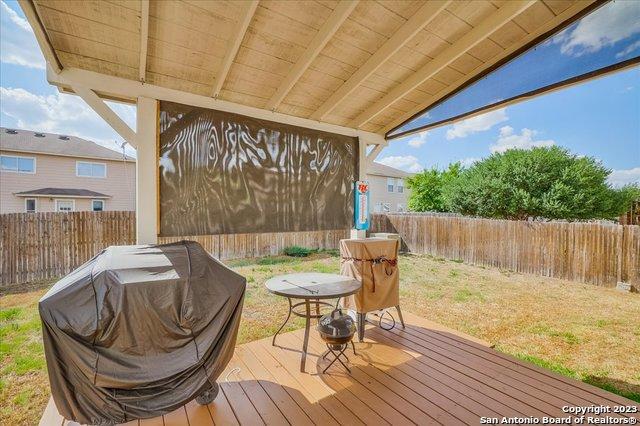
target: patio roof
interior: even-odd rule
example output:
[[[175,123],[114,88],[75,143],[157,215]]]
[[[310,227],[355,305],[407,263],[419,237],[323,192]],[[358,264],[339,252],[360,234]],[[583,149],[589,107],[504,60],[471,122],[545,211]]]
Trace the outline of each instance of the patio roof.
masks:
[[[265,111],[274,111],[289,116],[382,134],[476,78],[536,39],[570,21],[597,2],[572,0],[450,1],[367,1],[339,2],[319,1],[297,2],[286,1],[206,2],[190,1],[92,2],[21,0],[20,4],[34,30],[51,70],[50,81],[65,91],[79,91],[65,77],[81,82],[82,71],[119,79],[211,98]],[[98,85],[86,84],[101,97],[132,101],[140,94],[124,90],[114,93]]]

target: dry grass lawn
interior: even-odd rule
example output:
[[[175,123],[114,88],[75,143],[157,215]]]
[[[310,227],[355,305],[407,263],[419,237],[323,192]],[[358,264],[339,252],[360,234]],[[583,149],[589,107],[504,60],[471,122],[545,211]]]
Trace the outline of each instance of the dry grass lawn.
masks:
[[[401,257],[401,301],[403,309],[493,343],[496,349],[640,401],[640,296],[578,283],[473,266],[426,256],[405,255]],[[42,347],[37,302],[46,289],[2,296],[0,304],[0,425],[36,424],[50,395]],[[262,283],[268,278],[281,273],[310,271],[337,272],[339,267],[336,254],[322,253],[303,259],[275,257],[227,262],[237,271],[248,278],[248,286],[239,337],[240,343],[272,335],[286,314],[286,300],[267,293]],[[298,318],[287,327],[293,329],[302,326],[302,322]]]

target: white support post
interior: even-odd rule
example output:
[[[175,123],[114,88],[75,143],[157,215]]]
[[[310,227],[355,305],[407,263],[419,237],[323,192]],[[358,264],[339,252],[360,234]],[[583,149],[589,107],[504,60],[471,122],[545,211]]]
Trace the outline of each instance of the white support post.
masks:
[[[137,147],[136,170],[136,244],[156,244],[158,231],[158,185],[157,128],[157,114],[158,102],[154,99],[143,97],[139,97],[137,101]]]
[[[366,154],[368,143],[363,138],[359,138],[359,161],[358,180],[366,180],[367,170],[367,158]]]
[[[367,180],[367,172],[369,163],[367,156],[367,148],[371,141],[363,137],[359,137],[359,159],[358,180]],[[366,230],[359,230],[354,228],[350,230],[350,239],[362,239],[366,238]],[[381,144],[376,146],[385,146],[381,143],[383,142],[387,143],[383,139],[374,141]]]

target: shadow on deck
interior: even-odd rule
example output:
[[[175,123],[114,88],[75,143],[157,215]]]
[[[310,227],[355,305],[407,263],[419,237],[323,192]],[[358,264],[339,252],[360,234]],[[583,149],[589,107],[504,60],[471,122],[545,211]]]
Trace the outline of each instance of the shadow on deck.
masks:
[[[422,318],[407,313],[407,328],[386,331],[373,327],[368,328],[365,342],[356,343],[357,356],[348,350],[352,373],[348,374],[337,362],[325,374],[321,373],[328,362],[320,358],[326,348],[316,332],[312,332],[306,374],[299,371],[303,330],[280,335],[275,348],[268,338],[238,346],[231,362],[220,378],[221,390],[216,400],[207,406],[200,406],[194,401],[179,409],[162,417],[130,422],[126,425],[246,425],[271,424],[275,425],[350,424],[436,424],[451,425],[480,423],[480,417],[569,417],[561,410],[563,406],[616,405],[637,405],[631,401],[600,389],[559,375],[495,351],[482,341],[445,328]],[[65,425],[76,424],[63,420],[51,399],[41,420],[40,425]],[[632,416],[609,413],[613,417]]]

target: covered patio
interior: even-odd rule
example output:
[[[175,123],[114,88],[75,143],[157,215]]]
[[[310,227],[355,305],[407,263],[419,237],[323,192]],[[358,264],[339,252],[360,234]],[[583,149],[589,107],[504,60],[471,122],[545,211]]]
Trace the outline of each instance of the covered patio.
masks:
[[[137,240],[142,243],[155,243],[162,234],[158,165],[159,101],[172,102],[359,139],[356,179],[364,179],[368,166],[392,138],[408,132],[404,125],[428,110],[605,3],[596,1],[456,1],[402,2],[343,1],[339,2],[245,1],[240,2],[158,1],[92,2],[19,0],[23,10],[35,34],[48,65],[48,81],[64,92],[78,94],[137,151]],[[137,105],[137,129],[132,129],[104,103],[104,99]],[[607,67],[610,72],[637,63],[637,58]],[[567,85],[598,74],[593,72],[560,82]],[[463,113],[476,114],[498,105],[490,104]]]
[[[388,332],[369,326],[366,341],[356,344],[357,357],[348,352],[352,365],[351,375],[335,366],[325,374],[320,373],[328,362],[319,357],[327,349],[316,333],[312,334],[308,363],[310,373],[301,373],[298,368],[302,329],[279,336],[278,346],[271,346],[271,337],[237,346],[235,355],[222,376],[220,393],[215,401],[207,406],[200,406],[194,401],[162,417],[131,422],[126,425],[241,425],[382,424],[410,424],[477,425],[481,419],[524,418],[570,418],[573,414],[566,411],[566,407],[630,405],[631,401],[589,385],[559,375],[493,350],[487,343],[408,313],[405,318],[407,329]],[[58,414],[51,399],[41,420],[40,425],[72,425]],[[631,418],[640,419],[640,414],[609,414],[600,415],[622,420]]]
[[[165,154],[178,137],[168,140],[169,127],[193,113],[210,114],[234,123],[280,127],[311,135],[316,140],[344,141],[355,149],[337,147],[349,185],[365,178],[368,166],[393,138],[499,107],[517,99],[505,99],[438,121],[406,127],[414,119],[428,116],[429,110],[603,5],[607,2],[574,0],[448,1],[239,1],[212,2],[188,1],[132,1],[94,2],[19,0],[47,61],[47,79],[61,91],[78,95],[137,151],[136,234],[138,244],[152,244],[183,238],[197,239],[225,234],[266,235],[270,232],[350,232],[353,237],[366,236],[364,229],[354,229],[353,194],[348,190],[340,194],[347,215],[324,225],[324,217],[337,210],[329,196],[310,222],[280,225],[255,231],[241,226],[221,228],[215,222],[202,231],[192,232],[202,221],[189,228],[170,227],[182,216],[190,220],[201,217],[179,209],[167,220],[171,202],[183,195],[177,188],[183,181],[167,179],[181,161],[204,162],[208,169],[218,171],[199,150]],[[350,375],[335,367],[321,375],[327,362],[320,357],[325,347],[315,332],[311,337],[307,374],[297,370],[302,331],[285,333],[274,347],[269,338],[240,345],[220,380],[222,390],[213,403],[202,407],[193,402],[165,416],[132,422],[139,425],[282,424],[478,424],[481,418],[569,418],[564,407],[632,405],[631,401],[499,353],[481,341],[413,315],[406,314],[407,328],[386,331],[370,326],[365,341],[356,345],[357,355],[347,352],[353,367]],[[132,130],[104,101],[126,102],[137,106],[137,127]],[[73,424],[61,417],[51,399],[40,425]],[[600,74],[596,72],[544,87],[546,91]],[[237,140],[227,135],[211,144],[224,150]],[[610,65],[608,72],[637,64],[637,58]],[[639,419],[638,414],[610,414],[614,419]],[[328,165],[317,172],[323,178],[331,171]],[[315,195],[324,197],[329,191],[322,187]],[[275,174],[261,182],[277,181]],[[249,189],[262,195],[263,187]]]

